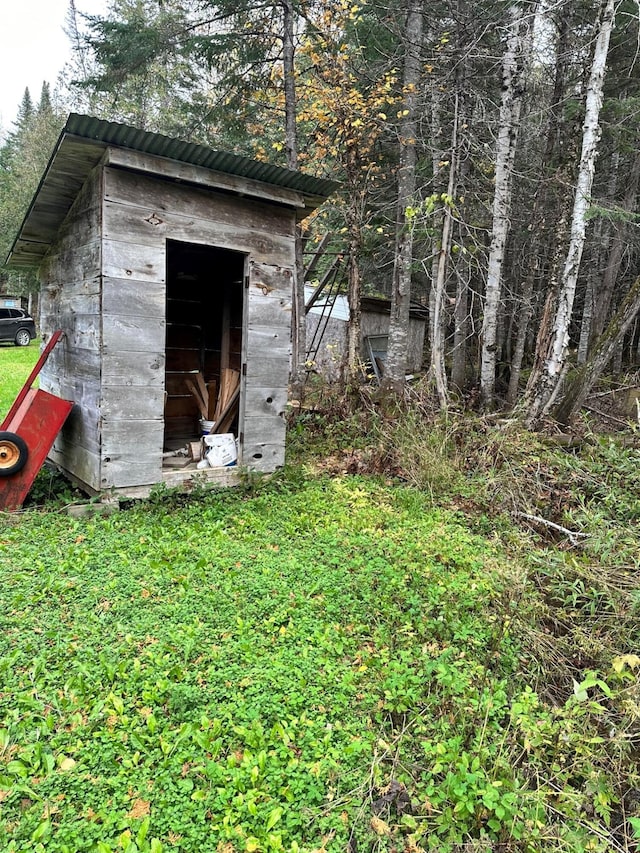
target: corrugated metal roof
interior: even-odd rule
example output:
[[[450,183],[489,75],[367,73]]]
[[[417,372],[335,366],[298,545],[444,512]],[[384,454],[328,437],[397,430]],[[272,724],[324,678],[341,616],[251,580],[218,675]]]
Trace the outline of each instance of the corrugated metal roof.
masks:
[[[138,129],[127,125],[71,113],[66,122],[11,250],[8,261],[13,266],[37,266],[42,260],[91,170],[99,163],[108,148],[122,148],[171,160],[183,164],[254,181],[255,195],[261,196],[260,185],[280,188],[272,192],[272,200],[279,191],[284,198],[286,191],[298,194],[299,218],[307,216],[327,198],[340,185],[333,180],[313,177],[297,171],[253,160],[243,156],[217,151],[205,146]],[[251,187],[245,187],[246,194],[251,197]]]
[[[307,312],[322,315],[323,314],[337,320],[348,321],[350,316],[348,297],[343,294],[338,294],[325,297],[321,296]],[[361,301],[362,311],[380,314],[390,314],[391,304],[390,299],[362,296]],[[410,315],[412,319],[426,320],[428,316],[428,308],[413,300],[410,305]],[[305,284],[305,299],[309,300],[314,291],[315,287]]]
[[[347,296],[342,294],[337,294],[327,298],[320,297],[308,311],[310,313],[328,316],[333,319],[344,321],[348,321],[350,315],[349,304]],[[305,285],[305,299],[309,300],[315,289],[313,286]]]
[[[327,197],[338,187],[338,183],[332,180],[313,177],[300,172],[258,161],[242,156],[215,150],[207,146],[169,137],[162,134],[141,130],[116,122],[110,122],[87,116],[71,113],[65,128],[65,132],[91,140],[168,158],[214,170],[247,178],[317,196]]]

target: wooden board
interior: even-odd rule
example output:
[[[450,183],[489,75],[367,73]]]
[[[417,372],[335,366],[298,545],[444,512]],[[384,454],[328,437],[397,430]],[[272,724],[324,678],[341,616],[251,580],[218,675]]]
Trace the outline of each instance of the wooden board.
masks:
[[[161,174],[166,177],[239,194],[240,196],[266,200],[298,208],[305,208],[304,196],[298,191],[279,187],[254,180],[168,159],[129,150],[111,148],[108,152],[108,161],[111,165],[122,166],[139,171],[145,171],[151,174]]]
[[[117,278],[139,282],[165,282],[165,273],[166,255],[164,239],[156,246],[152,246],[130,242],[110,240],[105,238],[102,242],[102,268],[104,277]]]
[[[104,173],[104,190],[105,212],[108,216],[108,204],[115,203],[147,211],[145,215],[150,219],[149,226],[161,229],[166,222],[165,215],[173,215],[216,222],[220,226],[241,224],[245,227],[279,236],[294,236],[295,218],[293,212],[276,205],[247,197],[243,198],[209,189],[165,181],[158,177],[107,167]]]
[[[254,358],[245,363],[244,371],[247,378],[247,388],[260,388],[270,384],[276,385],[277,387],[286,388],[288,380],[290,368],[290,359],[289,354],[285,354],[277,357]]]
[[[157,461],[162,457],[163,437],[163,421],[157,420],[141,420],[133,422],[126,420],[112,420],[104,424],[102,431],[102,455],[103,461],[113,461],[130,459],[139,462]]]
[[[250,418],[257,417],[266,417],[271,416],[282,417],[286,411],[288,395],[287,387],[270,386],[260,387],[251,384],[247,389],[245,395],[246,417]]]
[[[64,430],[58,437],[49,455],[49,459],[61,468],[90,491],[99,491],[101,487],[100,478],[100,455],[89,450],[74,442],[66,440]]]
[[[145,484],[152,485],[161,481],[162,477],[161,458],[159,466],[156,462],[139,462],[132,459],[103,462],[101,469],[101,488],[105,489],[144,485]]]
[[[259,303],[268,298],[282,300],[290,303],[293,295],[293,266],[283,266],[276,264],[259,263],[251,261],[249,275],[249,295],[250,317],[254,309],[254,303]]]
[[[283,466],[285,461],[285,448],[284,441],[279,441],[274,444],[269,444],[265,442],[255,441],[255,442],[243,440],[242,460],[242,464],[252,470],[263,473],[270,473]]]
[[[142,395],[140,389],[134,386],[111,386],[103,385],[102,391],[103,395],[101,408],[104,423],[113,420],[121,420],[125,419],[131,421],[150,420],[161,419],[164,408],[164,390],[159,387],[150,387]]]
[[[107,353],[112,352],[122,355],[127,352],[131,353],[132,366],[140,352],[150,354],[157,358],[161,358],[164,352],[166,329],[165,321],[161,318],[122,314],[111,314],[105,313],[102,318],[103,334],[103,352]]]
[[[118,279],[105,276],[103,280],[102,309],[105,314],[122,314],[161,319],[165,320],[166,306],[166,288],[163,281],[140,281],[129,279]]]
[[[102,365],[102,380],[106,385],[117,386],[131,386],[144,387],[155,386],[163,388],[165,383],[165,357],[164,352],[112,352],[108,351],[103,354]]]
[[[202,211],[196,217],[193,210],[189,216],[179,215],[172,212],[163,212],[162,225],[148,225],[157,215],[151,208],[111,202],[106,208],[107,218],[104,238],[120,243],[134,238],[137,243],[154,248],[167,239],[171,239],[251,254],[258,260],[265,262],[274,260],[287,265],[291,260],[291,237],[270,233],[266,221],[259,227],[248,227],[236,210],[235,222],[220,224],[215,217],[216,210]]]
[[[279,328],[271,326],[250,325],[248,330],[245,360],[248,364],[254,360],[259,360],[264,358],[273,359],[280,361],[289,358],[291,354],[291,343],[289,335],[290,331],[289,327],[284,325]]]

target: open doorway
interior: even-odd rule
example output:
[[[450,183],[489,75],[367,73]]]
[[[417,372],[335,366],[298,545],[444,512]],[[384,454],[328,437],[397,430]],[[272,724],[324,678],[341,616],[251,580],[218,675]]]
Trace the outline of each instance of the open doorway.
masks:
[[[166,319],[165,433],[164,438],[165,450],[175,450],[200,436],[203,430],[211,428],[218,432],[232,432],[238,436],[239,395],[243,336],[243,299],[246,256],[242,253],[203,245],[167,240]]]

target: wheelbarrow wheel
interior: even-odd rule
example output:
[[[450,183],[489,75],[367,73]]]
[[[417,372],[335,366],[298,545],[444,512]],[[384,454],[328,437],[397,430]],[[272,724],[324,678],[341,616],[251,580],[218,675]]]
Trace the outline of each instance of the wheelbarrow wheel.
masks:
[[[0,431],[0,477],[5,476],[9,476],[18,473],[25,465],[27,461],[29,453],[26,442],[18,435],[12,432],[4,431]]]

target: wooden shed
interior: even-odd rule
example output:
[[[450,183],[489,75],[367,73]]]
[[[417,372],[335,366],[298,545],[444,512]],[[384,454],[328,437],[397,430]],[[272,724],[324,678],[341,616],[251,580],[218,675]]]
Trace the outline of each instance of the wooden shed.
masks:
[[[131,497],[146,494],[155,483],[177,484],[194,476],[227,483],[234,478],[232,469],[169,468],[168,452],[199,436],[201,411],[191,386],[203,379],[212,393],[228,373],[239,377],[239,403],[231,430],[238,438],[240,464],[256,471],[271,472],[283,464],[285,448],[285,410],[290,361],[295,226],[332,193],[336,183],[123,125],[73,114],[67,120],[9,257],[11,266],[39,266],[42,286],[40,323],[44,341],[58,328],[66,333],[41,374],[41,387],[76,404],[52,451],[51,460],[91,494],[111,490]]]
[[[341,374],[347,348],[347,332],[349,317],[349,305],[347,295],[337,294],[319,298],[307,312],[307,340],[309,348],[309,359],[313,362],[318,373],[330,381],[335,381]],[[360,355],[364,364],[370,364],[376,376],[381,376],[384,370],[388,340],[391,309],[391,300],[364,296],[361,300],[361,326]],[[412,302],[410,308],[409,332],[407,346],[407,369],[412,373],[418,373],[423,369],[426,326],[428,319],[428,309],[419,303]],[[307,286],[304,291],[309,298],[313,292],[313,287]]]

